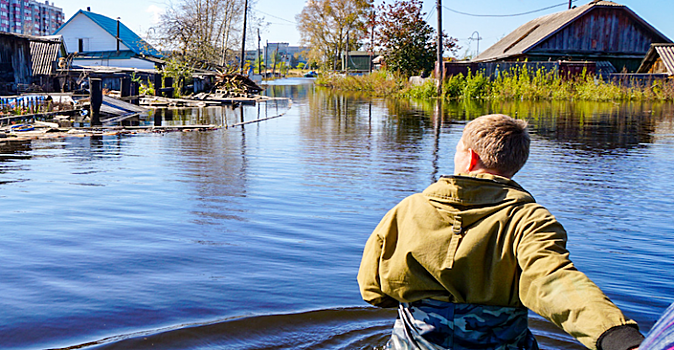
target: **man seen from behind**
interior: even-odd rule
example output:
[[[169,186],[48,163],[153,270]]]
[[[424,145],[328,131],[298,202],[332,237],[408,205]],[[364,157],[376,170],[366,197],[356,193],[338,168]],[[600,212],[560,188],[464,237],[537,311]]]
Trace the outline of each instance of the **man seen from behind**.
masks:
[[[546,318],[577,339],[590,350],[628,350],[638,347],[643,338],[635,322],[627,318],[589,278],[575,268],[566,249],[567,234],[562,226],[548,210],[536,203],[532,195],[511,179],[528,160],[530,139],[526,129],[527,123],[504,115],[486,115],[467,123],[456,149],[454,175],[443,177],[420,193],[407,197],[386,214],[367,241],[358,275],[360,290],[365,301],[379,307],[398,307],[399,316],[387,347],[391,349],[447,349],[458,350],[481,349],[539,349],[527,323],[528,308]]]

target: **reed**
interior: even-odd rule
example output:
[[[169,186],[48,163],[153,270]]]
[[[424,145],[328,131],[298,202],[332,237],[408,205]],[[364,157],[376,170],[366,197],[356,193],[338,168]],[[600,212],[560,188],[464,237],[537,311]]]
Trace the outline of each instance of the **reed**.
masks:
[[[474,99],[504,101],[509,100],[528,100],[532,101],[551,100],[616,101],[674,101],[674,79],[658,80],[645,84],[641,84],[633,81],[626,84],[616,81],[605,81],[596,75],[585,72],[576,76],[565,78],[554,72],[542,69],[534,70],[522,65],[500,73],[496,78],[490,79],[480,72],[454,75],[444,80],[442,98],[448,100],[469,100]],[[317,80],[317,84],[333,89],[347,91],[357,91],[377,96],[387,96],[418,99],[437,99],[437,90],[435,82],[430,79],[420,85],[411,85],[404,77],[384,71],[379,71],[368,75],[354,76],[322,74]]]
[[[350,75],[322,73],[317,77],[316,82],[317,85],[337,90],[348,91],[356,91],[365,93],[376,96],[395,96],[400,94],[407,86],[406,80],[397,74],[383,70],[373,72],[370,74],[354,76]]]

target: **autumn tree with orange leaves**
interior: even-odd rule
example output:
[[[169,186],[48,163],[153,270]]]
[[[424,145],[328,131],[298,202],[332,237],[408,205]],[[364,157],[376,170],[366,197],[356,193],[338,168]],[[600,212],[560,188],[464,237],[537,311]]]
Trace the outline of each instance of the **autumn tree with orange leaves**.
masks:
[[[341,61],[341,54],[347,50],[358,50],[361,40],[366,36],[368,16],[372,8],[372,0],[307,0],[306,4],[301,13],[296,16],[302,43],[310,47],[310,58],[315,62],[321,63],[325,67],[336,69]]]

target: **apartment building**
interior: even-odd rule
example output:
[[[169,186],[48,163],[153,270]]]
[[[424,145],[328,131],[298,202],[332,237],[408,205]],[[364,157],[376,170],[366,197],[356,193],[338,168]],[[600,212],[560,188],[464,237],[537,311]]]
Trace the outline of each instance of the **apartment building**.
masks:
[[[290,46],[289,43],[280,42],[278,43],[268,43],[262,50],[263,58],[266,66],[271,68],[275,62],[276,63],[285,62],[290,67],[296,67],[300,62],[305,63],[307,62],[306,53],[311,48],[299,46]]]
[[[54,6],[54,2],[45,1],[44,3],[33,0],[0,0],[0,32],[4,32],[42,36],[47,35],[52,35],[64,23],[64,14],[61,8]]]

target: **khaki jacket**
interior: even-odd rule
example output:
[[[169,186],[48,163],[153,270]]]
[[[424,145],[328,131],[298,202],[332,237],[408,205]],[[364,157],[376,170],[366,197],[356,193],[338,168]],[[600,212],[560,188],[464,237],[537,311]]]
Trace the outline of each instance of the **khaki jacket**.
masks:
[[[537,204],[532,196],[514,181],[489,174],[468,174],[442,178],[422,192],[406,198],[386,214],[367,241],[358,275],[361,293],[365,301],[377,306],[387,307],[428,298],[450,302],[516,307],[524,306],[553,322],[591,349],[597,349],[597,339],[606,331],[615,326],[635,323],[624,316],[590,279],[576,269],[570,260],[566,245],[567,236],[563,227],[547,209]]]

